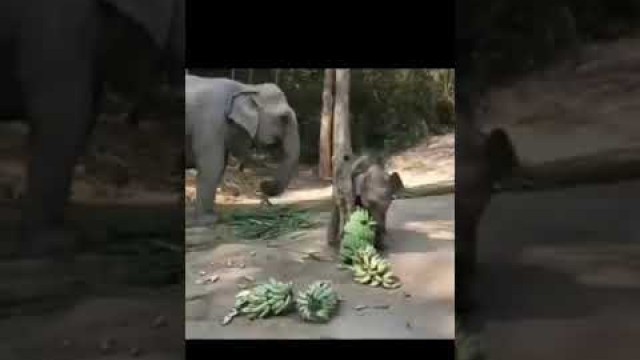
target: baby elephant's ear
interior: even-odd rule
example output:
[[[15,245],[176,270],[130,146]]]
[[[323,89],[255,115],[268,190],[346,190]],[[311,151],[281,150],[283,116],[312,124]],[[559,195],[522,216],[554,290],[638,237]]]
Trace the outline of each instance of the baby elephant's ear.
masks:
[[[394,194],[399,191],[404,189],[404,185],[398,173],[397,172],[393,172],[390,176],[389,180],[390,182],[390,186],[393,194]]]

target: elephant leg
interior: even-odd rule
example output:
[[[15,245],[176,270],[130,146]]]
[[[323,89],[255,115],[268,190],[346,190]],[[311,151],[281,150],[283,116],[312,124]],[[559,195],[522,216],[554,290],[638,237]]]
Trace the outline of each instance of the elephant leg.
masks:
[[[70,194],[70,189],[74,167],[85,144],[95,118],[97,89],[95,79],[96,59],[90,54],[95,54],[96,25],[85,21],[92,9],[88,7],[82,16],[73,16],[60,27],[56,20],[62,20],[55,17],[31,27],[31,31],[22,44],[20,56],[20,74],[28,117],[32,124],[30,137],[31,145],[27,171],[26,191],[23,206],[23,232],[26,240],[27,253],[37,256],[48,254],[65,248],[71,238],[63,231],[64,210]],[[60,51],[49,51],[51,44],[59,44]]]
[[[197,173],[196,186],[196,224],[200,226],[209,226],[214,224],[217,218],[214,208],[217,189],[222,179],[227,162],[227,154],[224,150],[224,144],[219,143],[209,147],[208,151],[199,152],[196,158]]]
[[[375,248],[379,251],[384,251],[386,248],[385,238],[386,234],[386,230],[383,225],[377,225],[375,231],[375,237],[374,244]]]

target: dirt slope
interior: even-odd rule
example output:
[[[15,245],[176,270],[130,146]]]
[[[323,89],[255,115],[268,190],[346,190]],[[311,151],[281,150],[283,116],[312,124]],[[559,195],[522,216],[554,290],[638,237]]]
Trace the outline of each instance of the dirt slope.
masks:
[[[559,65],[531,75],[508,86],[494,89],[488,96],[479,116],[487,129],[498,127],[505,128],[512,137],[521,160],[530,167],[542,167],[557,163],[553,171],[557,173],[579,171],[584,167],[600,168],[604,171],[613,171],[604,165],[615,163],[617,167],[640,167],[640,89],[640,36],[611,43],[595,44],[585,50],[580,65],[575,68]]]

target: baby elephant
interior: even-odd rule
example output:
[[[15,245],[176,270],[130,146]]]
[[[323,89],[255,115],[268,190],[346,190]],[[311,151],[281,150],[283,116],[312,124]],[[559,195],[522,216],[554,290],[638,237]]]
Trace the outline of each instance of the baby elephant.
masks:
[[[353,161],[351,175],[354,199],[352,199],[354,205],[367,209],[377,224],[375,242],[375,247],[379,250],[384,250],[384,238],[386,234],[386,223],[387,211],[397,192],[405,188],[398,173],[394,172],[390,174],[386,171],[383,160],[377,156],[362,155]],[[338,226],[339,216],[338,209],[335,207],[332,217],[331,223],[329,227],[334,236],[338,233]]]

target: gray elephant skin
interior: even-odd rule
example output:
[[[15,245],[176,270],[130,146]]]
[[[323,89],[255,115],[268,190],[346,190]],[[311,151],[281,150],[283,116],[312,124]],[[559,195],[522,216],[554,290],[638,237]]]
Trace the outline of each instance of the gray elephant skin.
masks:
[[[25,250],[33,255],[54,250],[56,239],[72,239],[64,229],[63,211],[68,200],[74,166],[85,146],[99,111],[98,106],[104,88],[110,83],[116,88],[128,88],[133,94],[139,94],[158,76],[159,71],[181,81],[184,67],[184,0],[7,0],[0,3],[0,99],[0,119],[24,119],[31,124],[30,143],[30,155],[27,170],[26,192],[23,201],[22,223]]]
[[[285,190],[296,171],[300,153],[300,140],[296,113],[289,104],[284,93],[277,85],[270,83],[251,85],[224,78],[211,78],[185,73],[185,87],[186,119],[185,123],[187,166],[195,165],[197,170],[196,191],[196,224],[207,226],[214,224],[217,216],[214,210],[216,191],[222,179],[229,153],[243,163],[251,163],[250,151],[255,147],[262,147],[279,149],[282,155],[273,178],[261,182],[260,189],[267,196],[277,196]]]
[[[376,223],[376,228],[375,247],[379,250],[384,250],[385,246],[384,242],[387,232],[386,224],[387,212],[396,194],[405,187],[400,176],[397,172],[388,173],[385,169],[385,165],[382,157],[370,154],[364,154],[353,160],[351,167],[351,176],[353,193],[354,199],[352,199],[353,205],[366,209],[371,215]],[[330,246],[337,247],[339,244],[338,233],[339,209],[334,206],[329,227],[328,239],[336,239],[338,242],[330,242]]]

